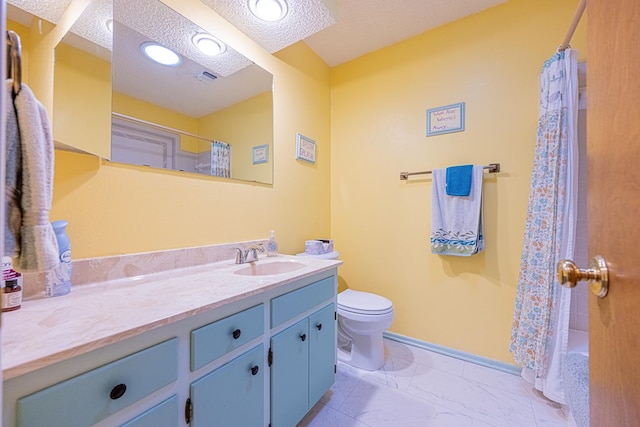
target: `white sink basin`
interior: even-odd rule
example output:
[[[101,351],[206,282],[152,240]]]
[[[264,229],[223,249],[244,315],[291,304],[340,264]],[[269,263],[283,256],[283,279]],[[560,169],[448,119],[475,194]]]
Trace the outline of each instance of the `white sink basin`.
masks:
[[[243,268],[234,271],[234,274],[242,275],[255,276],[273,275],[291,272],[304,268],[307,264],[295,261],[276,261],[267,263],[255,262],[249,263],[249,265]]]

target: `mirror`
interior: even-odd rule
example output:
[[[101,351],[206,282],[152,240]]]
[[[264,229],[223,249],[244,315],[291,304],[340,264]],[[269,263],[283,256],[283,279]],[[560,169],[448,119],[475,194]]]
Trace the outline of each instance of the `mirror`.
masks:
[[[196,48],[194,41],[205,36],[210,37],[206,32],[158,0],[114,0],[112,79],[112,106],[113,110],[111,156],[112,161],[163,168],[270,184],[272,180],[273,120],[272,75],[215,38],[208,41],[222,47],[222,52],[214,56],[208,56]],[[142,48],[149,42],[155,42],[178,54],[180,61],[176,66],[157,64],[143,54]]]
[[[158,0],[92,0],[55,49],[53,126],[56,148],[78,150],[116,161],[212,175],[211,159],[230,158],[228,168],[215,168],[213,175],[268,184],[272,184],[273,148],[273,116],[272,75],[227,46],[224,53],[211,60],[199,53],[191,43],[192,36],[205,32]],[[59,0],[43,4],[38,0],[8,0],[7,15],[9,19],[27,27],[23,32],[31,38],[43,25],[32,20],[33,16],[45,20],[45,31],[56,24],[65,12],[81,3],[76,0]],[[173,68],[156,64],[141,56],[140,43],[153,40],[178,52],[182,58],[181,66]],[[113,50],[110,43],[111,33],[107,31],[108,43],[95,39],[96,34],[105,30],[109,16],[113,16]],[[145,141],[132,150],[128,143],[132,141]],[[161,155],[162,161],[149,161],[149,155],[155,158]],[[86,28],[92,36],[82,35]],[[227,143],[231,148],[230,153],[225,152]]]
[[[93,0],[87,4],[78,0],[55,0],[44,3],[38,0],[8,0],[6,7],[7,13],[7,27],[17,32],[22,41],[23,71],[23,81],[40,90],[37,94],[50,101],[53,135],[56,148],[90,153],[103,157],[109,153],[110,127],[111,99],[111,34],[106,27],[95,24],[93,18],[97,16],[111,16],[111,0]]]
[[[110,149],[105,141],[110,140],[111,126],[111,68],[112,34],[108,26],[112,16],[112,0],[91,0],[55,48],[53,104],[53,121],[54,139],[60,149],[74,149],[108,159]]]

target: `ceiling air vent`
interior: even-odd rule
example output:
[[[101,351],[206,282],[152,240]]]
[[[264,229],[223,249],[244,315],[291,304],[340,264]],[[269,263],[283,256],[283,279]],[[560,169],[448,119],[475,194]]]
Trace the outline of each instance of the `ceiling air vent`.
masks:
[[[196,78],[200,81],[205,83],[209,83],[212,82],[217,79],[217,76],[207,71],[202,71]]]

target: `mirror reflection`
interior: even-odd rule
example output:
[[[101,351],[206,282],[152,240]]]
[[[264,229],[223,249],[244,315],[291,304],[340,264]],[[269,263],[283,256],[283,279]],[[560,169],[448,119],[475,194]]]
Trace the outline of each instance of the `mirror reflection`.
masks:
[[[111,160],[115,161],[272,184],[272,143],[273,127],[272,76],[228,46],[157,0],[113,0],[113,57],[112,62],[113,84],[112,104],[113,108],[112,129]],[[173,52],[175,64],[157,63],[143,53],[148,46],[152,49],[166,48]]]
[[[115,161],[272,184],[273,132],[272,76],[219,40],[206,38],[206,32],[157,0],[91,0],[55,49],[53,120],[54,139],[57,148],[77,150]],[[69,8],[78,8],[81,1],[57,0],[43,4],[38,0],[7,0],[8,27],[19,25],[18,34],[24,34],[23,51],[23,77],[27,71],[37,74],[38,70],[28,70],[29,48],[39,42]],[[176,67],[157,64],[142,55],[141,46],[153,40],[179,54],[180,64]],[[195,47],[198,42],[223,51],[215,56],[207,56]]]
[[[84,9],[78,18],[55,48],[53,120],[54,139],[66,149],[70,148],[93,154],[109,159],[110,151],[108,144],[111,132],[110,114],[111,110],[111,79],[112,30],[109,24],[112,20],[112,0],[92,0]]]

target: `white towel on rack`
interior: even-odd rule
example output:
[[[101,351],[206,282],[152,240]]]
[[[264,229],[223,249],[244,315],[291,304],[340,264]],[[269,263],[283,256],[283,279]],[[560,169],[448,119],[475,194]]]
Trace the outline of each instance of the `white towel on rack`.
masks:
[[[8,131],[7,162],[17,162],[6,169],[11,173],[5,180],[8,185],[7,192],[7,225],[4,229],[10,231],[12,235],[5,238],[5,250],[9,249],[6,255],[17,257],[16,268],[24,272],[46,271],[59,265],[58,245],[53,229],[49,221],[49,212],[52,201],[54,152],[51,128],[45,109],[27,85],[23,83],[17,96],[11,101],[11,79],[6,82],[7,100],[7,127]],[[13,245],[7,243],[7,238],[13,239]]]
[[[446,194],[446,169],[435,169],[432,173],[431,239],[431,245],[432,253],[441,255],[470,256],[483,250],[484,245],[482,209],[483,165],[474,165],[470,192],[468,196],[450,196]]]

